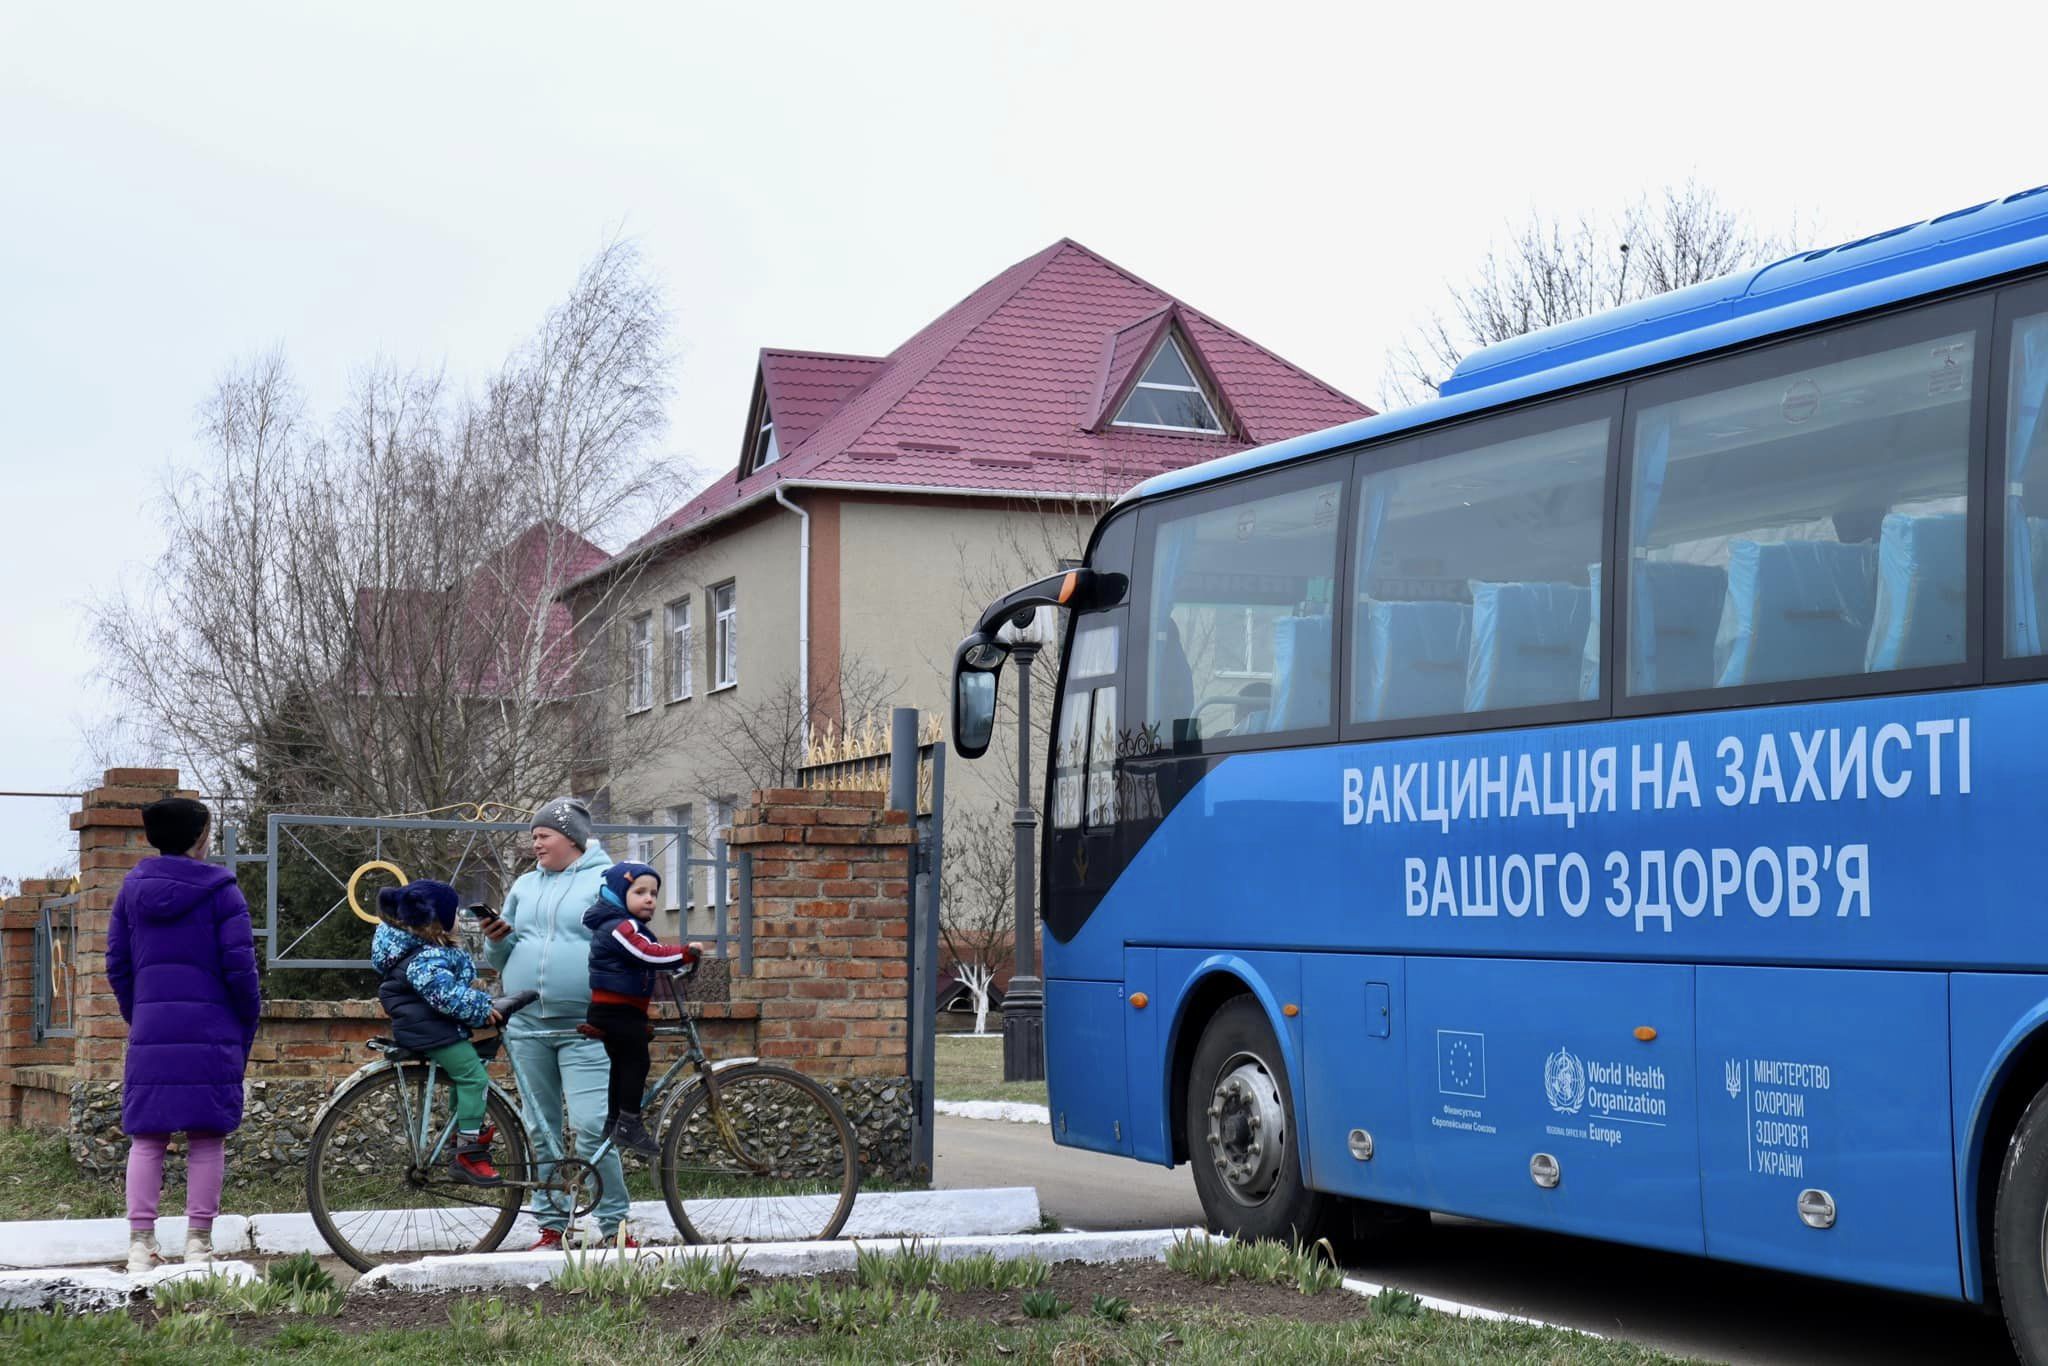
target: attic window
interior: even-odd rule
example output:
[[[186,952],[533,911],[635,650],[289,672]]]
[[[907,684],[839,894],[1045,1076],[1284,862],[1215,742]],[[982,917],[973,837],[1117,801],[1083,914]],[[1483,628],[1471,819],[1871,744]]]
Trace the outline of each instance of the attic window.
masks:
[[[1209,396],[1190,366],[1177,337],[1169,333],[1154,355],[1113,421],[1115,426],[1210,433],[1222,433],[1222,427]]]
[[[772,416],[764,403],[761,410],[761,423],[755,435],[751,454],[750,469],[756,470],[771,464],[781,457],[774,430]]]

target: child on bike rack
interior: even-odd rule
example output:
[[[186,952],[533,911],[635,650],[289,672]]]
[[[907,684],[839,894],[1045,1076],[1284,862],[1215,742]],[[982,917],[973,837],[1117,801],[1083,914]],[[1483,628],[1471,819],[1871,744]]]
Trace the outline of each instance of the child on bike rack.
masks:
[[[661,878],[655,869],[643,863],[620,862],[605,871],[599,897],[583,916],[591,935],[589,970],[591,1001],[582,1031],[601,1037],[610,1065],[605,1130],[616,1147],[653,1158],[659,1151],[655,1140],[647,1131],[639,1109],[650,1068],[651,1007],[656,971],[685,969],[698,961],[698,946],[660,944],[649,923],[657,908]]]
[[[454,1089],[457,1139],[449,1160],[450,1175],[459,1181],[480,1186],[502,1184],[489,1154],[494,1134],[484,1127],[488,1084],[486,1069],[470,1037],[473,1030],[504,1023],[493,997],[475,987],[476,965],[457,944],[453,930],[460,898],[454,886],[424,879],[378,892],[379,925],[373,939],[371,962],[380,975],[379,1001],[392,1022],[394,1038],[400,1046],[427,1055],[448,1077]],[[516,1008],[508,997],[504,1007]]]

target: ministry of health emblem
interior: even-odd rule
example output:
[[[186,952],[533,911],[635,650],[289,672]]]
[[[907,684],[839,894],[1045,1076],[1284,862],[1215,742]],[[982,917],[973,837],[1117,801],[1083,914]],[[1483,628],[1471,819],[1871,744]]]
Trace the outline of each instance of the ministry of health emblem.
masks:
[[[1546,1057],[1543,1076],[1546,1095],[1554,1110],[1568,1114],[1577,1114],[1583,1106],[1586,1089],[1586,1073],[1581,1059],[1567,1050],[1561,1048]]]
[[[1739,1059],[1729,1059],[1724,1062],[1724,1082],[1727,1093],[1732,1100],[1741,1094],[1743,1084],[1741,1063]]]

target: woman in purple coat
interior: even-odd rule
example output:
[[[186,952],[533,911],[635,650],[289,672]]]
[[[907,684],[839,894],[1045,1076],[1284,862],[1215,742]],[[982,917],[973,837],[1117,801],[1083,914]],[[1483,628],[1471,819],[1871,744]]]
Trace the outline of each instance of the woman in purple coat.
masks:
[[[188,1135],[186,1263],[203,1263],[211,1257],[211,1227],[218,1210],[224,1174],[224,1138],[242,1122],[244,1074],[261,1007],[250,912],[230,870],[201,861],[210,821],[206,808],[194,799],[173,797],[143,808],[144,834],[161,855],[144,859],[127,875],[113,906],[106,956],[108,975],[130,1032],[125,1061],[122,1124],[131,1139],[126,1190],[131,1236],[128,1270],[139,1274],[162,1260],[154,1231],[167,1143],[179,1131]]]

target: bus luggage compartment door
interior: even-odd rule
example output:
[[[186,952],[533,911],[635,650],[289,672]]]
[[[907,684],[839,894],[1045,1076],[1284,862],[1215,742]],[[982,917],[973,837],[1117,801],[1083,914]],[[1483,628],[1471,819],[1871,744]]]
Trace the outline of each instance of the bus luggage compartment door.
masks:
[[[1125,989],[1122,983],[1057,979],[1045,981],[1046,1069],[1052,1125],[1056,1142],[1107,1153],[1128,1154],[1130,1146],[1125,1061]]]
[[[1417,1200],[1416,1149],[1410,1135],[1408,1061],[1404,1050],[1409,1026],[1404,1018],[1404,959],[1357,954],[1303,954],[1301,1024],[1305,1075],[1297,1086],[1310,1184],[1318,1190],[1397,1203]]]
[[[1948,980],[1945,973],[1703,966],[1698,969],[1700,1122],[1707,1250],[1714,1257],[1945,1296],[1960,1294],[1948,1061]]]
[[[1703,1248],[1693,1067],[1693,967],[1682,965],[1410,957],[1407,962],[1409,1071],[1413,1081],[1413,1121],[1427,1202],[1435,1209],[1696,1254]]]

